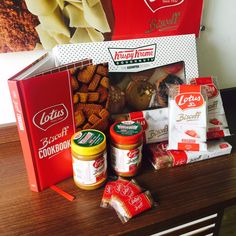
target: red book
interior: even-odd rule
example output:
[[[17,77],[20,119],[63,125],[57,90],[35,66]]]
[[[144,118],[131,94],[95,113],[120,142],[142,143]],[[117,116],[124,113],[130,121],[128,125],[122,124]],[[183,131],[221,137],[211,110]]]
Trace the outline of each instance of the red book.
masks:
[[[18,130],[23,152],[30,185],[31,191],[40,191],[67,178],[72,176],[72,165],[70,149],[70,139],[75,131],[75,126],[72,96],[71,81],[69,70],[71,68],[91,64],[91,61],[86,60],[77,63],[47,71],[37,75],[32,75],[32,71],[39,73],[39,63],[44,68],[42,61],[36,63],[8,81],[11,96],[18,126]],[[29,69],[32,70],[30,76],[27,76]]]

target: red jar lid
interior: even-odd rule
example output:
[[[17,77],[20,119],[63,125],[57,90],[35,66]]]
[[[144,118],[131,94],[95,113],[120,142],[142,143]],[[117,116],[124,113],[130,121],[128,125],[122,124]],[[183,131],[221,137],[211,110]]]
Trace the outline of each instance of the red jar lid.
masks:
[[[142,130],[142,126],[138,123],[133,121],[122,121],[120,122],[114,123],[110,128],[110,135],[113,141],[120,144],[134,144],[140,142],[140,138],[141,139],[143,134]]]

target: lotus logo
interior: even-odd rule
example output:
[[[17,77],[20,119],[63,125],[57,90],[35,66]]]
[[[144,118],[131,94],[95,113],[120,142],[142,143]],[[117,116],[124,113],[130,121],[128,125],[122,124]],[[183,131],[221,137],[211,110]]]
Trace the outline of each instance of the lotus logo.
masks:
[[[137,157],[139,154],[139,149],[133,149],[135,150],[130,150],[127,154],[128,157],[132,159],[133,158]]]
[[[65,106],[64,104],[58,104],[44,109],[36,113],[33,118],[33,124],[40,129],[44,131],[45,131],[51,127],[65,120],[68,116],[68,111]]]
[[[191,108],[196,108],[202,106],[204,102],[204,100],[201,94],[197,93],[198,94],[191,93],[188,93],[184,94],[180,94],[175,97],[176,104],[183,110]]]
[[[210,100],[211,99],[217,96],[218,94],[218,90],[214,84],[210,84],[205,87],[206,88],[207,96]]]
[[[156,44],[151,44],[153,45],[146,45],[141,47],[135,48],[110,48],[108,49],[110,53],[115,65],[135,64],[140,63],[151,62],[155,60],[156,46]]]
[[[104,160],[105,159],[101,158],[96,160],[95,161],[93,164],[94,168],[98,169],[100,167],[104,165]]]
[[[158,10],[169,7],[171,7],[179,5],[185,1],[183,0],[144,0],[145,3],[152,12],[154,13]]]

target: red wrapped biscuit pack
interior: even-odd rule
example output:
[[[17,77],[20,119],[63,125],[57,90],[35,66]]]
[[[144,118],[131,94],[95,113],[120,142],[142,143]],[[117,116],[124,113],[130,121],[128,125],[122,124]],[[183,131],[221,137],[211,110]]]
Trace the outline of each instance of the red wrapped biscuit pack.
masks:
[[[146,192],[135,195],[125,200],[122,199],[121,196],[117,196],[113,201],[114,205],[113,207],[115,210],[122,223],[126,223],[127,222],[132,218],[141,213],[150,209],[154,206],[155,206],[155,202],[154,202],[150,192],[148,191],[146,191]]]
[[[218,138],[222,138],[226,136],[230,136],[230,132],[228,128],[228,124],[226,118],[220,91],[217,85],[217,78],[213,77],[202,77],[200,78],[195,78],[190,80],[191,85],[192,84],[199,85],[204,85],[208,99],[208,121],[207,138],[208,140]]]
[[[157,204],[153,200],[151,195],[149,191],[142,192],[145,190],[139,186],[137,182],[133,179],[129,181],[119,178],[118,180],[109,182],[106,186],[103,195],[102,200],[100,206],[106,208],[112,207],[116,212],[119,218],[120,218],[123,224],[138,214],[151,208]]]
[[[115,181],[111,181],[106,184],[103,194],[100,206],[104,208],[108,208],[110,207],[109,202],[110,204],[111,197],[114,191],[114,190],[119,191],[123,186],[128,184],[129,182],[129,181],[122,178],[119,178],[119,179]]]

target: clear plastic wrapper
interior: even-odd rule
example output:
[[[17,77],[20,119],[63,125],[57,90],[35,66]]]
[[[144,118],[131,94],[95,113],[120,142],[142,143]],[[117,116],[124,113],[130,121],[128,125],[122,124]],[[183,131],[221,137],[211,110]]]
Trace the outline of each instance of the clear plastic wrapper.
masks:
[[[113,198],[113,207],[115,210],[122,223],[126,223],[127,222],[132,218],[140,214],[145,211],[149,210],[150,209],[156,205],[149,191],[145,191],[145,192],[135,195],[125,200],[119,195]]]
[[[211,140],[213,141],[208,141],[208,150],[203,152],[190,151],[172,150],[167,150],[167,142],[152,144],[148,145],[148,148],[150,152],[149,159],[154,168],[157,170],[165,168],[178,166],[183,165],[208,159],[224,155],[230,154],[232,147],[229,143],[223,140]]]
[[[122,178],[118,178],[118,180],[114,181],[109,181],[106,185],[103,194],[102,199],[100,205],[100,206],[104,208],[110,208],[109,202],[110,204],[111,197],[114,191],[119,192],[123,187],[123,186],[128,184],[129,182],[129,181]]]

